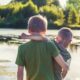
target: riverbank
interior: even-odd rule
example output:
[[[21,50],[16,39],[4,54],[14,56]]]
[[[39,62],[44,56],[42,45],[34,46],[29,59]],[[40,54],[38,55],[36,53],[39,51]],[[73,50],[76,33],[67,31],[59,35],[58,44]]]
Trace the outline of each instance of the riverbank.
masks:
[[[3,35],[0,35],[0,43],[7,42],[5,43],[12,44],[19,44],[23,43],[29,39],[22,39],[21,40],[20,35],[7,34],[5,35],[1,34]],[[80,36],[73,36],[72,43],[70,44],[75,45],[80,45]],[[53,35],[50,34],[46,35],[46,37],[51,38],[51,39],[55,37],[57,35]]]

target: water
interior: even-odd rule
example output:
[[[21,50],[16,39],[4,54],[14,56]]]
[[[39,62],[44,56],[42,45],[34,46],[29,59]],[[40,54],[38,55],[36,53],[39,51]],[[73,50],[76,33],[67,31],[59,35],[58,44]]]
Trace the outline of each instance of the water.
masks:
[[[17,69],[17,65],[16,67],[15,61],[17,53],[18,45],[14,45],[14,44],[9,45],[5,43],[1,44],[0,45],[0,80],[17,80],[16,77]],[[73,50],[72,52],[69,48],[70,54],[71,52],[72,59],[70,69],[65,79],[66,80],[80,80],[80,72],[79,67],[80,69],[80,62],[79,64],[80,58],[80,46],[77,46],[77,48],[73,48]],[[23,32],[25,32],[26,34],[27,30],[19,30],[5,29],[6,30],[2,29],[0,30],[0,34],[12,34],[19,35]],[[56,36],[57,32],[58,31],[51,30],[53,31],[48,31],[47,35],[48,34],[55,34]],[[79,34],[80,36],[79,31],[73,31],[74,35],[75,35],[79,36]]]
[[[70,69],[66,77],[66,80],[80,80],[80,70],[79,72],[80,65],[79,60],[80,62],[80,46],[78,46],[77,50],[73,50],[75,51],[73,52],[70,51],[72,57],[71,66],[70,64]],[[77,52],[76,53],[76,51],[77,51]]]
[[[13,45],[1,44],[0,47],[0,80],[16,80],[16,76],[17,66],[15,65],[15,61],[17,53],[17,48],[18,46],[17,45]]]

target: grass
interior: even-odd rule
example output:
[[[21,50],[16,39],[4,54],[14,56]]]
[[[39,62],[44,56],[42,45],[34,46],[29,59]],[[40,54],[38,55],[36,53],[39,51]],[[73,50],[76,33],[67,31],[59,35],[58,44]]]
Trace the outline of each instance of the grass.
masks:
[[[16,75],[16,73],[14,72],[7,71],[7,68],[10,68],[6,66],[0,66],[0,76],[10,76],[11,77]]]

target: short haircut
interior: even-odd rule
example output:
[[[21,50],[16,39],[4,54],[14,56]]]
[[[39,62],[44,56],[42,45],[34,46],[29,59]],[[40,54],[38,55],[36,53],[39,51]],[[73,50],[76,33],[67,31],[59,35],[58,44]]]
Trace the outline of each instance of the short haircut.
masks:
[[[70,28],[69,28],[64,27],[60,29],[58,33],[58,35],[62,37],[62,39],[67,39],[71,37],[72,37],[72,32]]]
[[[32,32],[43,32],[47,30],[47,19],[44,17],[40,15],[37,15],[30,17],[28,21],[28,30]]]

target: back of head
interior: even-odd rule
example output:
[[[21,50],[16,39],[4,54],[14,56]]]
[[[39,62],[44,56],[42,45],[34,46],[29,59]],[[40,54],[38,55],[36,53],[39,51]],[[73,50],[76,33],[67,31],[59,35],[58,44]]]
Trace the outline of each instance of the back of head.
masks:
[[[67,39],[72,38],[72,32],[70,28],[68,28],[64,27],[60,29],[58,33],[59,37],[60,35],[62,39]]]
[[[32,32],[39,32],[37,33],[41,32],[45,32],[47,29],[47,19],[44,17],[40,15],[36,15],[31,17],[30,17],[28,21],[28,30]]]
[[[62,28],[61,28],[58,33],[58,35],[57,39],[58,37],[57,42],[65,48],[67,48],[70,43],[71,43],[72,39],[72,32],[70,28],[64,28],[66,27]]]

